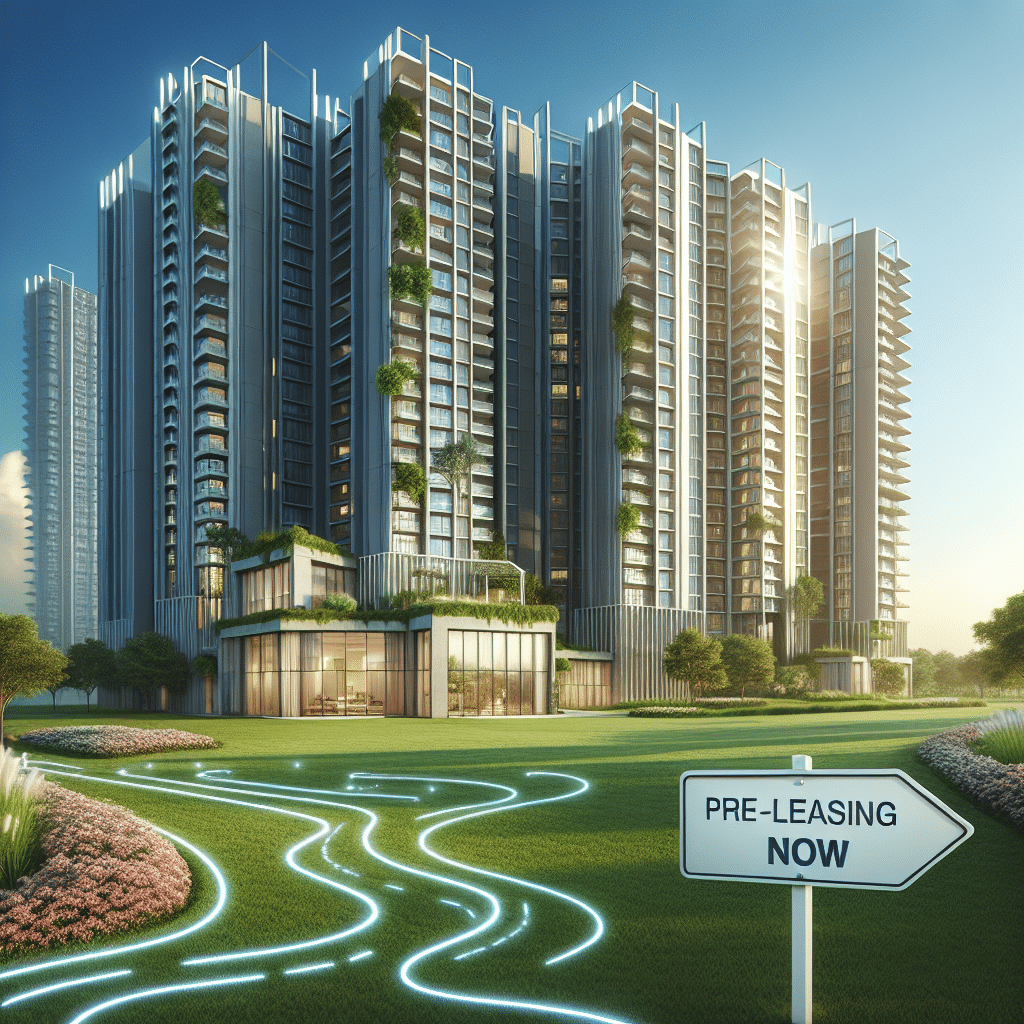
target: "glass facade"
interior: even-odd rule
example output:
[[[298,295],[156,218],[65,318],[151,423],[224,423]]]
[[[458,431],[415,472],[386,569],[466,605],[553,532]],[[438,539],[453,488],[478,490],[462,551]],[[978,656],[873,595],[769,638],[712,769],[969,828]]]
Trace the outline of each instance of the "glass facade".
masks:
[[[535,693],[547,693],[550,638],[540,634],[453,630],[449,632],[448,687],[448,717],[473,716],[493,716],[543,714],[548,708],[536,706]]]

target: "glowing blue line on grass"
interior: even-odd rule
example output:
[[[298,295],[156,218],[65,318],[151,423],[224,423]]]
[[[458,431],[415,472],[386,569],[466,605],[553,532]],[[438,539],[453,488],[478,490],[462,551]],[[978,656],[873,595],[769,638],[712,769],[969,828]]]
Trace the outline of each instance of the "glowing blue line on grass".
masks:
[[[485,951],[488,947],[486,946],[480,946],[475,949],[456,956],[453,959],[457,961],[478,953]]]
[[[28,991],[8,998],[0,1003],[0,1007],[6,1007],[22,1001],[59,990],[111,979],[132,974],[130,969],[116,971],[58,983]]]
[[[76,771],[80,771],[84,770],[82,766],[72,765],[67,765],[62,763],[43,760],[32,759],[30,763],[34,766],[43,765],[49,765]]]
[[[252,975],[241,976],[168,986],[139,991],[109,1000],[92,1007],[73,1019],[69,1024],[80,1024],[96,1014],[111,1007],[151,997],[170,993],[237,984],[266,979],[266,974],[256,974]]]
[[[416,820],[424,819],[442,814],[453,813],[457,811],[505,803],[514,799],[518,795],[517,791],[509,787],[498,784],[469,780],[389,775],[357,772],[350,774],[350,778],[378,778],[393,781],[441,782],[459,785],[471,785],[487,787],[506,791],[509,795],[498,800],[445,809],[417,816]],[[431,786],[430,791],[435,791]]]
[[[563,773],[545,772],[527,772],[527,777],[542,775],[571,779],[579,783],[581,788],[570,793],[548,798],[542,798],[511,805],[492,807],[434,824],[420,834],[418,845],[427,855],[444,863],[478,874],[525,886],[570,902],[584,910],[595,922],[595,931],[587,941],[545,961],[545,965],[551,965],[575,955],[598,941],[604,931],[604,922],[594,909],[572,896],[539,884],[464,864],[445,857],[430,849],[426,844],[427,837],[434,831],[462,821],[488,814],[567,799],[589,790],[589,783],[580,778]]]
[[[239,786],[259,787],[265,789],[333,796],[341,796],[342,792],[331,790],[312,789],[236,779],[224,779],[216,781],[225,782]],[[404,800],[414,802],[419,802],[419,798],[415,796],[382,794],[378,793],[366,793],[366,795],[383,799]],[[208,777],[213,772],[200,772],[197,777],[202,778]],[[347,787],[348,791],[354,787]]]
[[[287,969],[282,972],[285,975],[294,975],[324,969],[335,967],[335,961],[330,961],[317,964]]]
[[[405,891],[404,888],[390,883],[385,883],[385,887],[398,891]]]
[[[367,950],[353,955],[348,958],[348,962],[355,962],[357,961],[373,955],[373,950]]]

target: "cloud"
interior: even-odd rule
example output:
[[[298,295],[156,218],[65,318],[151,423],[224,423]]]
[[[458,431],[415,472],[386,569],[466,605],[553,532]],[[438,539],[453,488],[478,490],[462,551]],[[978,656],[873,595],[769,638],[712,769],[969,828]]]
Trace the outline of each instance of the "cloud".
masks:
[[[23,479],[26,463],[25,455],[20,451],[12,451],[0,457],[0,611],[9,614],[27,614],[28,554],[26,547],[28,539],[27,500]]]

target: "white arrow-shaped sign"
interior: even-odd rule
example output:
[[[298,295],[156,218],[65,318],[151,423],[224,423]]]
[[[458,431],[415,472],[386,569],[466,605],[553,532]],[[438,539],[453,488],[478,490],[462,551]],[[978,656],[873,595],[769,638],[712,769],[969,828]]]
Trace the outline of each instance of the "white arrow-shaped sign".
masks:
[[[864,771],[746,771],[688,772],[680,776],[680,870],[685,877],[785,884],[902,890],[973,834],[972,826],[899,769],[884,769]]]

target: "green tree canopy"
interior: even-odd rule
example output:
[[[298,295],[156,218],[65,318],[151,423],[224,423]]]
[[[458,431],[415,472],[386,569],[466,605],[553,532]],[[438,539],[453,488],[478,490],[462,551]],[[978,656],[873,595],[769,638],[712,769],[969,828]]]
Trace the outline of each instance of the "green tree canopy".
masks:
[[[117,679],[120,686],[133,687],[144,696],[148,706],[151,696],[164,687],[172,694],[183,693],[192,673],[186,656],[175,650],[171,640],[155,632],[147,632],[129,640],[116,654]]]
[[[665,648],[663,659],[663,668],[668,678],[687,683],[691,697],[696,697],[708,692],[723,689],[729,684],[721,661],[722,643],[715,638],[704,636],[695,629],[682,630]]]
[[[1024,679],[1024,592],[1010,597],[1002,608],[994,609],[990,620],[973,624],[974,637],[988,653],[990,670],[1000,678],[1012,677],[1018,686]]]
[[[0,737],[3,733],[5,709],[16,698],[31,697],[62,681],[65,677],[68,661],[64,655],[47,642],[39,639],[36,622],[27,616],[0,614]]]
[[[613,308],[611,321],[611,325],[615,335],[615,347],[620,356],[625,359],[631,350],[633,345],[635,329],[633,323],[635,311],[627,294],[623,293]]]
[[[392,490],[396,492],[400,491],[406,493],[414,503],[422,505],[427,486],[426,476],[421,466],[417,463],[401,462],[395,468]]]
[[[396,221],[395,236],[410,249],[422,251],[425,244],[425,221],[422,213],[417,207],[407,204],[401,204]]]
[[[379,118],[380,122],[380,137],[385,146],[390,148],[395,137],[400,130],[406,130],[418,135],[422,132],[420,117],[411,101],[398,93],[392,93],[383,103]]]
[[[195,221],[199,224],[215,228],[221,227],[226,220],[225,207],[221,196],[216,186],[209,179],[204,178],[194,184],[193,191],[193,209]]]
[[[411,299],[425,307],[429,304],[433,289],[431,269],[423,262],[418,262],[393,264],[389,269],[389,282],[391,297],[395,301],[407,298]]]
[[[801,651],[808,651],[810,644],[810,621],[824,602],[824,591],[821,582],[812,576],[801,575],[786,592],[787,598],[797,623],[797,641]]]
[[[925,696],[934,692],[936,683],[936,668],[932,654],[927,649],[914,649],[909,651],[909,655],[912,660],[913,670],[913,683],[915,696]]]
[[[432,471],[440,475],[453,489],[457,504],[463,493],[465,482],[471,473],[474,465],[486,463],[486,459],[479,451],[475,440],[470,434],[464,434],[457,442],[450,442],[432,453],[431,466]]]
[[[616,518],[616,528],[623,540],[640,527],[640,510],[630,502],[622,502],[618,508]]]
[[[623,459],[643,451],[643,443],[637,430],[625,412],[617,417],[615,427],[615,445]]]
[[[745,696],[748,688],[754,693],[761,693],[768,690],[774,680],[774,658],[771,642],[747,635],[731,634],[724,637],[721,642],[721,660],[730,686],[741,697]]]
[[[871,661],[872,683],[874,692],[889,696],[902,693],[905,683],[904,673],[901,665],[884,658],[876,658]]]
[[[382,396],[395,398],[402,393],[407,382],[411,382],[417,378],[419,371],[415,364],[399,359],[395,359],[389,363],[383,364],[378,368],[375,379],[376,388]]]
[[[88,638],[80,643],[74,644],[68,650],[69,665],[68,669],[69,685],[85,693],[88,707],[91,693],[100,685],[116,685],[116,655],[104,642],[92,638]]]
[[[218,524],[206,527],[206,538],[212,547],[220,551],[225,562],[228,566],[233,559],[244,557],[243,552],[252,544],[247,536],[236,528]]]

